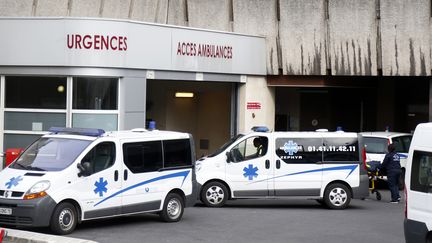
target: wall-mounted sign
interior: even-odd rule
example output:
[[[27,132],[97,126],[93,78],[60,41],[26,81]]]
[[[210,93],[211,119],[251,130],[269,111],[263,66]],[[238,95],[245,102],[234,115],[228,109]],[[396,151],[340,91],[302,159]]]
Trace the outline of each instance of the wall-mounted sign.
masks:
[[[247,102],[247,107],[245,107],[249,110],[256,110],[261,109],[261,103],[259,102]]]
[[[1,35],[8,38],[0,38],[0,66],[4,66],[93,67],[175,71],[219,73],[253,75],[266,75],[266,55],[265,38],[261,37],[226,32],[214,31],[136,22],[132,21],[99,19],[75,18],[0,18],[0,31]]]

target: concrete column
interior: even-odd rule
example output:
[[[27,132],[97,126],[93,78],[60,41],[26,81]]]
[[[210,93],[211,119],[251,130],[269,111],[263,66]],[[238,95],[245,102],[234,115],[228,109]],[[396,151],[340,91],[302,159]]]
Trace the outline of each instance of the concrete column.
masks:
[[[136,128],[145,128],[145,123],[146,91],[146,78],[136,78],[129,77],[125,78],[121,78],[120,81],[119,114],[119,130],[126,130]]]
[[[239,132],[248,131],[254,126],[267,126],[269,129],[274,130],[275,108],[275,92],[274,87],[268,87],[267,82],[265,77],[250,76],[247,78],[247,82],[239,87],[239,107],[238,122]],[[248,104],[256,103],[261,107],[258,109],[248,109]]]

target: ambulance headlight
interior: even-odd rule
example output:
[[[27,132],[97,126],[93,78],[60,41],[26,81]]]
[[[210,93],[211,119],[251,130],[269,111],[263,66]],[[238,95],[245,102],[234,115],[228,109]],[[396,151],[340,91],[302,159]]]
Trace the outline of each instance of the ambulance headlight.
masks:
[[[40,181],[31,187],[24,196],[25,201],[26,200],[29,200],[43,197],[47,195],[46,190],[48,190],[50,186],[50,182],[48,181]]]

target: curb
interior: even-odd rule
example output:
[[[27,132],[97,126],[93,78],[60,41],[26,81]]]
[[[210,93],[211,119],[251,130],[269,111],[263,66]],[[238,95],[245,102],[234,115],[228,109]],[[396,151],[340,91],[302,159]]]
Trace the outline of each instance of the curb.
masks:
[[[55,243],[59,242],[66,243],[97,243],[97,242],[89,240],[80,239],[60,236],[45,234],[13,229],[5,228],[1,228],[6,232],[6,236],[1,240],[0,238],[0,243]]]

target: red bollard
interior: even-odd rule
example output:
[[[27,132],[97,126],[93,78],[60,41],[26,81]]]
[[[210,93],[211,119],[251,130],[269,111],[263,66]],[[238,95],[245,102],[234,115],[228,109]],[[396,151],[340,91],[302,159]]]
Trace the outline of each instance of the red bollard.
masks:
[[[0,243],[2,243],[4,238],[5,236],[6,238],[6,231],[3,229],[1,229],[0,232]]]

